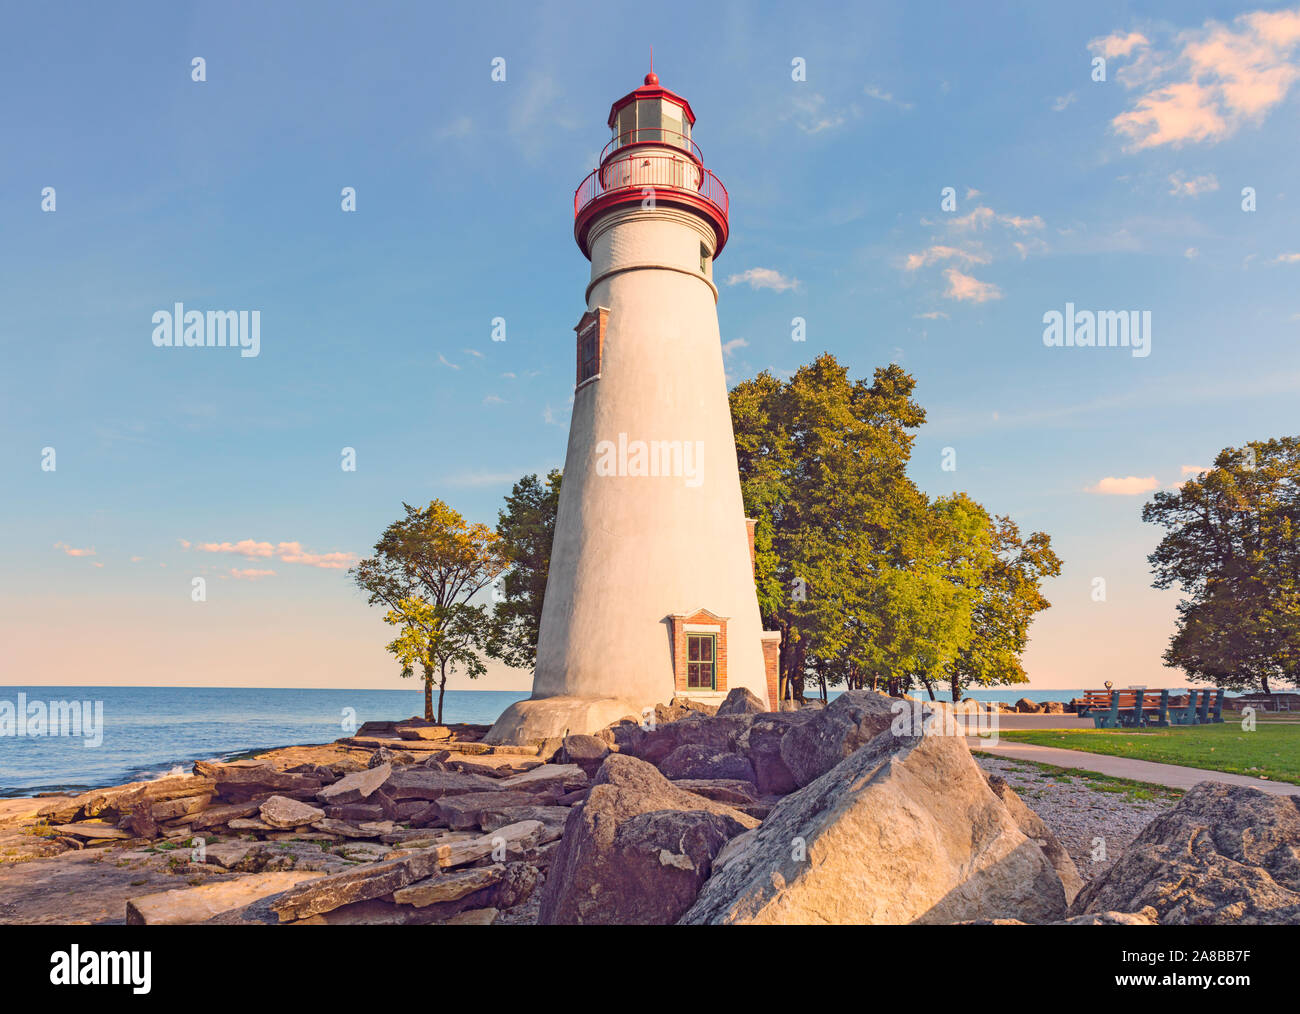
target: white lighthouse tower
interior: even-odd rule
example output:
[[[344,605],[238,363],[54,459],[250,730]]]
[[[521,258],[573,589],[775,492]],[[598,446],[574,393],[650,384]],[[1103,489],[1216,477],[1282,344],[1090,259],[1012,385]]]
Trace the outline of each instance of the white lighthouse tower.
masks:
[[[574,238],[592,265],[576,335],[574,403],[538,645],[532,698],[508,708],[488,735],[489,742],[519,742],[593,730],[677,695],[717,703],[733,688],[746,687],[775,709],[777,634],[762,631],[753,575],[752,525],[744,517],[717,315],[713,264],[728,238],[728,192],[707,167],[691,135],[696,119],[687,100],[662,87],[652,71],[641,86],[614,103],[607,122],[613,133],[596,168],[574,193]]]

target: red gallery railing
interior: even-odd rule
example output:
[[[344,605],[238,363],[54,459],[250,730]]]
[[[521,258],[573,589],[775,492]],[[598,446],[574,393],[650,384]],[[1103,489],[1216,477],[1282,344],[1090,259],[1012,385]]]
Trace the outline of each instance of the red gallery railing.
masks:
[[[637,128],[624,131],[609,141],[602,151],[600,158],[601,164],[613,152],[624,147],[654,145],[661,147],[667,146],[681,149],[687,152],[699,163],[703,162],[702,153],[698,145],[688,137],[678,132],[660,128]]]
[[[719,210],[725,220],[728,210],[728,195],[725,187],[712,172],[700,165],[683,157],[656,154],[652,155],[632,155],[609,162],[589,174],[575,191],[574,212],[576,218],[588,204],[606,195],[624,191],[650,189],[676,190],[697,195]]]

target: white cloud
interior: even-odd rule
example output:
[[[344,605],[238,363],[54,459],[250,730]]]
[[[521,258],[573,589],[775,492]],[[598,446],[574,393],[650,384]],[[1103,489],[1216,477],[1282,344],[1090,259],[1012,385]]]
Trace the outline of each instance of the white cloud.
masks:
[[[980,281],[953,268],[948,268],[943,272],[949,286],[944,293],[945,297],[959,301],[969,301],[979,303],[1002,298],[1002,293],[995,284]]]
[[[1096,485],[1086,488],[1085,492],[1102,495],[1109,495],[1132,496],[1141,495],[1159,488],[1160,482],[1153,476],[1144,477],[1129,476],[1125,477],[1106,477],[1100,480]]]
[[[897,99],[893,94],[874,85],[869,85],[864,88],[864,93],[871,98],[890,104],[894,105],[906,111],[910,111],[913,107],[912,103]]]
[[[950,319],[949,315],[941,311],[932,311],[915,315],[919,319],[935,320],[936,319]]]
[[[494,394],[488,394],[483,400],[483,404],[487,405],[490,404],[505,404],[504,399]]]
[[[1300,263],[1300,252],[1293,252],[1280,254],[1274,259],[1273,263],[1282,264]]]
[[[988,264],[992,258],[980,251],[970,251],[946,245],[938,244],[918,253],[908,254],[904,264],[904,271],[914,271],[943,260],[960,260],[967,264]]]
[[[774,269],[756,267],[737,274],[730,275],[726,280],[728,286],[744,283],[748,283],[752,289],[771,289],[778,292],[798,289],[801,283],[798,279],[789,278]]]
[[[1170,189],[1169,194],[1181,197],[1194,197],[1218,190],[1219,186],[1217,178],[1213,173],[1190,178],[1180,169],[1169,176]]]
[[[1053,111],[1062,112],[1070,105],[1075,102],[1077,97],[1076,93],[1073,91],[1065,95],[1057,97],[1052,104]]]
[[[1274,107],[1281,103],[1300,74],[1295,55],[1300,45],[1300,9],[1276,11],[1258,11],[1237,16],[1229,26],[1211,19],[1199,28],[1175,34],[1168,51],[1156,51],[1145,37],[1137,33],[1117,34],[1092,41],[1088,48],[1108,58],[1138,54],[1133,63],[1120,69],[1116,76],[1127,87],[1139,93],[1129,108],[1112,118],[1112,128],[1125,139],[1130,152],[1169,144],[1177,148],[1188,143],[1218,143],[1247,125],[1258,125]]]
[[[247,568],[243,569],[233,568],[230,571],[230,576],[236,579],[251,580],[257,580],[264,577],[275,576],[276,571],[268,569],[259,569]]]
[[[304,550],[300,542],[294,541],[272,544],[268,542],[245,539],[238,542],[212,542],[195,544],[194,548],[199,552],[219,554],[234,554],[250,558],[268,559],[274,557],[286,563],[296,563],[322,569],[346,569],[358,560],[356,554],[343,552],[315,553]]]
[[[735,349],[746,347],[750,344],[743,338],[737,338],[722,344],[721,348],[724,356],[730,355]]]
[[[438,359],[441,364],[458,371],[461,367],[452,363],[441,353],[438,354]]]
[[[1137,31],[1124,34],[1117,32],[1111,35],[1093,40],[1087,46],[1094,52],[1108,59],[1118,56],[1126,56],[1135,50],[1149,46],[1149,40]]]
[[[60,549],[67,555],[73,557],[86,557],[98,555],[93,547],[89,548],[76,548],[62,542],[56,542],[53,548]]]

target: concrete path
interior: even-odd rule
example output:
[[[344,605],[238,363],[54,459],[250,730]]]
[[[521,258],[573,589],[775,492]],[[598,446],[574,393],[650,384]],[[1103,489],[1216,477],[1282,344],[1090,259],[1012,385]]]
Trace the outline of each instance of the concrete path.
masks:
[[[987,739],[967,738],[971,749],[988,753],[994,756],[1091,771],[1110,776],[1163,785],[1179,789],[1190,789],[1197,783],[1208,780],[1250,786],[1275,795],[1300,795],[1300,785],[1266,780],[1242,775],[1087,752],[1028,744],[1001,741],[993,746]]]

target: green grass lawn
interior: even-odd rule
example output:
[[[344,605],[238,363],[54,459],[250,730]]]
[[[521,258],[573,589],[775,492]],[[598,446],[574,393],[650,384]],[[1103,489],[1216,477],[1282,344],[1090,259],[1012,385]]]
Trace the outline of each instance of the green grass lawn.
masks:
[[[1262,724],[1253,732],[1242,731],[1239,722],[1225,720],[1224,724],[1149,729],[1005,730],[999,732],[999,740],[1033,744],[1246,775],[1300,784],[1300,725]]]

